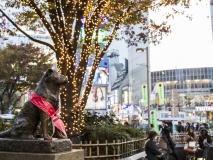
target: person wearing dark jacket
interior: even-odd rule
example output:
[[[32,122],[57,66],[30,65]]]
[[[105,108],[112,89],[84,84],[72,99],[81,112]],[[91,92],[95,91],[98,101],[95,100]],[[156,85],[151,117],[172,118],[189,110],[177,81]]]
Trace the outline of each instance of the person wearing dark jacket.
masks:
[[[203,127],[200,131],[200,134],[198,140],[199,146],[202,150],[203,148],[203,158],[205,158],[205,160],[208,160],[208,154],[210,145],[211,147],[212,141],[210,135],[209,135],[207,130],[204,128]]]
[[[179,158],[176,152],[175,151],[175,145],[176,145],[173,141],[170,135],[170,130],[169,129],[165,129],[162,135],[162,138],[167,144],[169,154],[173,156],[175,159],[175,160],[179,160]]]
[[[182,122],[178,122],[177,131],[179,133],[184,133],[184,128],[181,123]]]
[[[168,127],[165,121],[162,121],[162,125],[161,134],[163,133],[165,129],[168,129]]]
[[[146,159],[147,158],[149,160],[166,160],[163,157],[163,153],[159,151],[159,149],[157,147],[155,139],[157,135],[158,134],[154,131],[150,131],[147,139],[148,139],[145,143],[145,151],[147,155]]]

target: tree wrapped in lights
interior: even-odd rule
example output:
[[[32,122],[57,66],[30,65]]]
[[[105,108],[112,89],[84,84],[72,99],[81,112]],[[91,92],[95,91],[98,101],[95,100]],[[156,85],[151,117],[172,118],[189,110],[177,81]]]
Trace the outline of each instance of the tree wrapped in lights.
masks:
[[[137,45],[138,42],[152,42],[157,43],[161,39],[163,35],[169,33],[170,27],[164,22],[157,24],[153,21],[148,19],[147,15],[147,11],[152,10],[156,10],[160,7],[180,5],[187,6],[190,0],[160,0],[156,1],[148,0],[11,0],[6,3],[6,7],[11,7],[20,8],[18,14],[15,14],[16,19],[14,22],[1,8],[0,10],[7,19],[21,32],[33,41],[47,46],[53,50],[56,55],[58,68],[60,72],[68,77],[68,82],[61,92],[61,105],[62,117],[65,123],[68,135],[80,134],[80,129],[84,124],[84,116],[83,112],[85,107],[90,90],[93,84],[93,80],[96,69],[107,50],[113,39],[117,38],[125,40],[129,45]],[[52,40],[52,44],[33,38],[19,27],[25,25],[29,29],[35,30],[39,27],[45,27]],[[81,95],[82,87],[90,54],[94,54],[94,59],[91,71],[85,87],[84,93]],[[100,25],[108,34],[104,39],[104,46],[102,49],[98,40],[99,29]],[[137,25],[141,30],[140,34],[134,31],[134,25]],[[84,39],[80,38],[81,34],[82,24],[84,27]],[[80,59],[77,63],[77,57],[76,52],[80,48]],[[121,27],[122,29],[121,35],[117,32]],[[173,13],[168,13],[166,18],[170,17]],[[107,22],[103,23],[103,18],[105,18]],[[172,10],[173,12],[177,12],[177,10]]]

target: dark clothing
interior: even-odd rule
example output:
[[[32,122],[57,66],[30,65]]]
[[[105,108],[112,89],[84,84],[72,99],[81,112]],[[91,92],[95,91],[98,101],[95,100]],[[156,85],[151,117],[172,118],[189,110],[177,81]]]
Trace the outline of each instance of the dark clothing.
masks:
[[[170,136],[162,135],[162,139],[164,139],[167,144],[169,154],[174,155],[172,156],[176,159],[174,160],[179,160],[179,158],[176,152],[175,153],[175,148],[176,144],[175,144]]]
[[[170,131],[170,129],[167,125],[163,127],[162,126],[161,134],[163,134],[164,130],[169,129]]]
[[[172,150],[172,153],[169,154],[171,155],[176,159],[174,160],[179,160],[179,158],[176,152],[174,151],[176,150]]]
[[[156,143],[156,141],[152,140],[147,140],[145,144],[145,151],[147,155],[148,160],[159,160],[159,157],[158,159],[157,155],[161,155],[162,154],[158,149]]]
[[[200,148],[204,149],[205,147],[203,142],[205,138],[206,140],[207,138],[207,143],[211,144],[212,142],[211,138],[208,134],[203,137],[200,135],[198,141]]]
[[[175,148],[175,144],[170,136],[162,135],[162,139],[166,142],[169,149],[174,149]]]
[[[212,142],[211,138],[207,133],[203,138],[200,134],[198,141],[200,148],[204,149],[203,150],[203,158],[205,158],[205,160],[208,160],[208,155],[210,146]],[[207,143],[205,145],[204,141],[204,139]]]
[[[184,127],[182,125],[178,125],[177,128],[177,132],[180,133],[184,133]]]
[[[188,132],[190,127],[190,125],[186,125],[185,130],[185,132]]]
[[[196,126],[195,130],[198,131],[199,129],[199,123],[197,123]]]

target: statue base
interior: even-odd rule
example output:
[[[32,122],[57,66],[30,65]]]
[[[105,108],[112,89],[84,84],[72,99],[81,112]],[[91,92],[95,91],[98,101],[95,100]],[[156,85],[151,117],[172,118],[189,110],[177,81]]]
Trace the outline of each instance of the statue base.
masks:
[[[72,149],[72,145],[70,139],[66,139],[46,140],[41,139],[29,140],[18,139],[4,138],[0,138],[0,151],[7,152],[20,152],[39,153],[55,153],[66,152],[70,152]]]
[[[1,152],[0,150],[0,159],[3,160],[84,160],[84,151],[82,150],[77,150],[73,149],[73,150],[68,152],[54,153],[48,153],[50,154],[42,153],[32,153],[14,152]]]

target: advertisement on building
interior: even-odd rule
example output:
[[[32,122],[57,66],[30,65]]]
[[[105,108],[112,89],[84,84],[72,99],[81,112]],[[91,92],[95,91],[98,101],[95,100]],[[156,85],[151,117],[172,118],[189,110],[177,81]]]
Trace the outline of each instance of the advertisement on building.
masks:
[[[102,58],[102,60],[101,60],[99,65],[96,70],[93,82],[94,85],[108,86],[109,84],[109,71],[108,69],[109,65],[108,67],[109,62],[107,58]],[[94,61],[94,56],[92,53],[89,57],[88,64],[86,70],[86,72],[84,76],[83,85],[86,85],[87,82],[91,72],[93,63]],[[78,66],[81,56],[80,54],[77,54],[76,61],[76,68],[80,67]]]
[[[179,121],[186,120],[186,113],[184,112],[178,112],[178,115],[175,117],[171,116],[173,115],[171,111],[158,111],[157,114],[157,118],[158,120],[173,121],[171,120]],[[146,109],[143,113],[143,117],[144,119],[148,119],[148,112]]]
[[[104,85],[104,86],[108,85],[109,81],[109,77],[108,68],[100,67],[96,69],[96,71],[93,83],[95,84],[93,85]]]
[[[102,67],[98,67],[96,70],[93,82],[94,85],[108,86],[109,82],[109,77],[108,68]],[[87,83],[91,70],[91,66],[88,66],[86,72],[83,83],[85,85]]]
[[[128,72],[128,61],[129,60],[125,59],[125,64],[119,63],[117,63],[111,64],[110,72],[111,70],[110,75],[112,72],[112,75],[114,75],[111,79],[111,90],[114,90],[119,88],[123,82]]]
[[[94,86],[91,89],[90,94],[89,94],[87,103],[85,109],[95,109],[93,110],[100,109],[106,109],[106,87]]]

